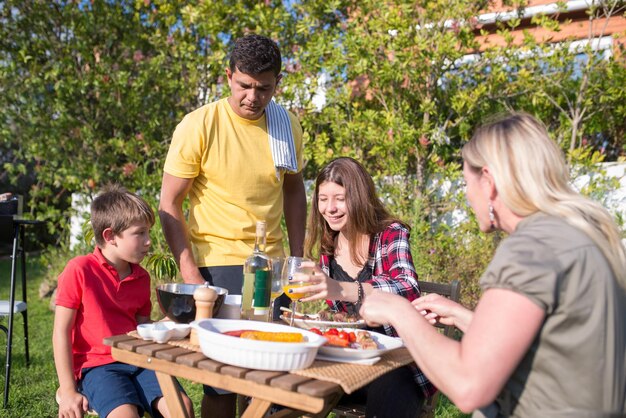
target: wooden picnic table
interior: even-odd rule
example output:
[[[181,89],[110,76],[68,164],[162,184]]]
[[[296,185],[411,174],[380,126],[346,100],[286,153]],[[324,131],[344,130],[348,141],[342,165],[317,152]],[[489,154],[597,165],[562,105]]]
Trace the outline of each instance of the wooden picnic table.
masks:
[[[326,417],[345,392],[339,384],[309,377],[292,374],[288,372],[264,371],[231,366],[209,359],[199,352],[186,348],[146,341],[125,334],[104,339],[104,343],[112,347],[112,357],[117,361],[155,371],[169,409],[175,418],[188,418],[182,403],[182,399],[174,378],[179,377],[242,395],[251,397],[251,401],[241,418],[262,418],[269,411],[272,404],[281,405],[285,408],[270,416],[277,418],[297,417],[306,414],[316,417]]]

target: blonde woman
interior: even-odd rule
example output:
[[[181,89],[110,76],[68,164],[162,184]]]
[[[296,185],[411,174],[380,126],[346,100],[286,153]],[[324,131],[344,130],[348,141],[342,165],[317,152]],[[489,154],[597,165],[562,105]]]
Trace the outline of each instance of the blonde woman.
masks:
[[[503,230],[511,235],[501,243],[480,282],[484,291],[474,313],[437,295],[428,295],[409,302],[393,295],[376,292],[366,298],[360,313],[368,322],[391,324],[402,338],[425,375],[463,411],[474,411],[476,417],[585,417],[624,416],[626,396],[626,258],[619,231],[608,212],[599,205],[583,197],[571,188],[566,165],[560,150],[550,139],[544,126],[530,115],[515,113],[480,128],[462,151],[467,197],[482,231]],[[466,333],[460,342],[446,338],[427,325],[436,321],[457,326]]]

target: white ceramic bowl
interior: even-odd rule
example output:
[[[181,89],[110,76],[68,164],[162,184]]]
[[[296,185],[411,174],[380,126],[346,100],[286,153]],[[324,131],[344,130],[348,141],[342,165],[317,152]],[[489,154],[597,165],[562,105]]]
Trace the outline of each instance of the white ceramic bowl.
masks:
[[[191,329],[190,324],[179,324],[172,321],[161,321],[159,322],[141,324],[137,326],[137,332],[144,340],[153,340],[158,343],[163,343],[172,340],[182,339],[188,335]]]
[[[192,322],[191,326],[197,331],[201,349],[204,355],[217,361],[236,366],[255,369],[275,371],[285,371],[301,369],[309,367],[314,360],[320,346],[328,342],[325,338],[314,333],[301,329],[279,324],[245,320],[213,319],[205,319]],[[298,343],[291,343],[273,342],[244,339],[223,334],[224,331],[251,330],[277,332],[299,332],[305,337],[306,342]]]

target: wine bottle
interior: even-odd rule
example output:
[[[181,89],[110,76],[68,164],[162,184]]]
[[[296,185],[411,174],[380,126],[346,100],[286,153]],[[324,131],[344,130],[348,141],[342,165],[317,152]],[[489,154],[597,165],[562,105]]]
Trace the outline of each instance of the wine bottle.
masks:
[[[255,244],[253,252],[245,261],[243,268],[243,279],[242,296],[241,319],[266,320],[269,307],[271,283],[270,280],[270,260],[265,252],[266,240],[266,225],[265,221],[257,221]]]

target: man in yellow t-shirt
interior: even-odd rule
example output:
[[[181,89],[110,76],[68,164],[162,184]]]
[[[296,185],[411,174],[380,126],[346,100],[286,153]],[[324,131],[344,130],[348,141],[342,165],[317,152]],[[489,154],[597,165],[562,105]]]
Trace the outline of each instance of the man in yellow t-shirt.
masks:
[[[302,256],[305,229],[306,199],[302,173],[302,129],[295,115],[288,113],[293,139],[294,163],[293,171],[278,169],[268,138],[266,110],[271,101],[281,77],[281,56],[277,45],[271,39],[257,35],[248,35],[236,41],[226,70],[231,96],[206,105],[186,115],[174,132],[164,168],[159,213],[166,240],[179,266],[183,280],[187,283],[209,283],[228,289],[230,294],[240,294],[243,280],[242,264],[253,250],[257,220],[265,220],[267,224],[267,252],[269,256],[283,256],[280,222],[284,212],[291,255]],[[206,405],[204,398],[202,416],[231,416],[230,405],[218,404]],[[183,202],[188,195],[190,200],[189,221],[185,220],[182,208]]]

